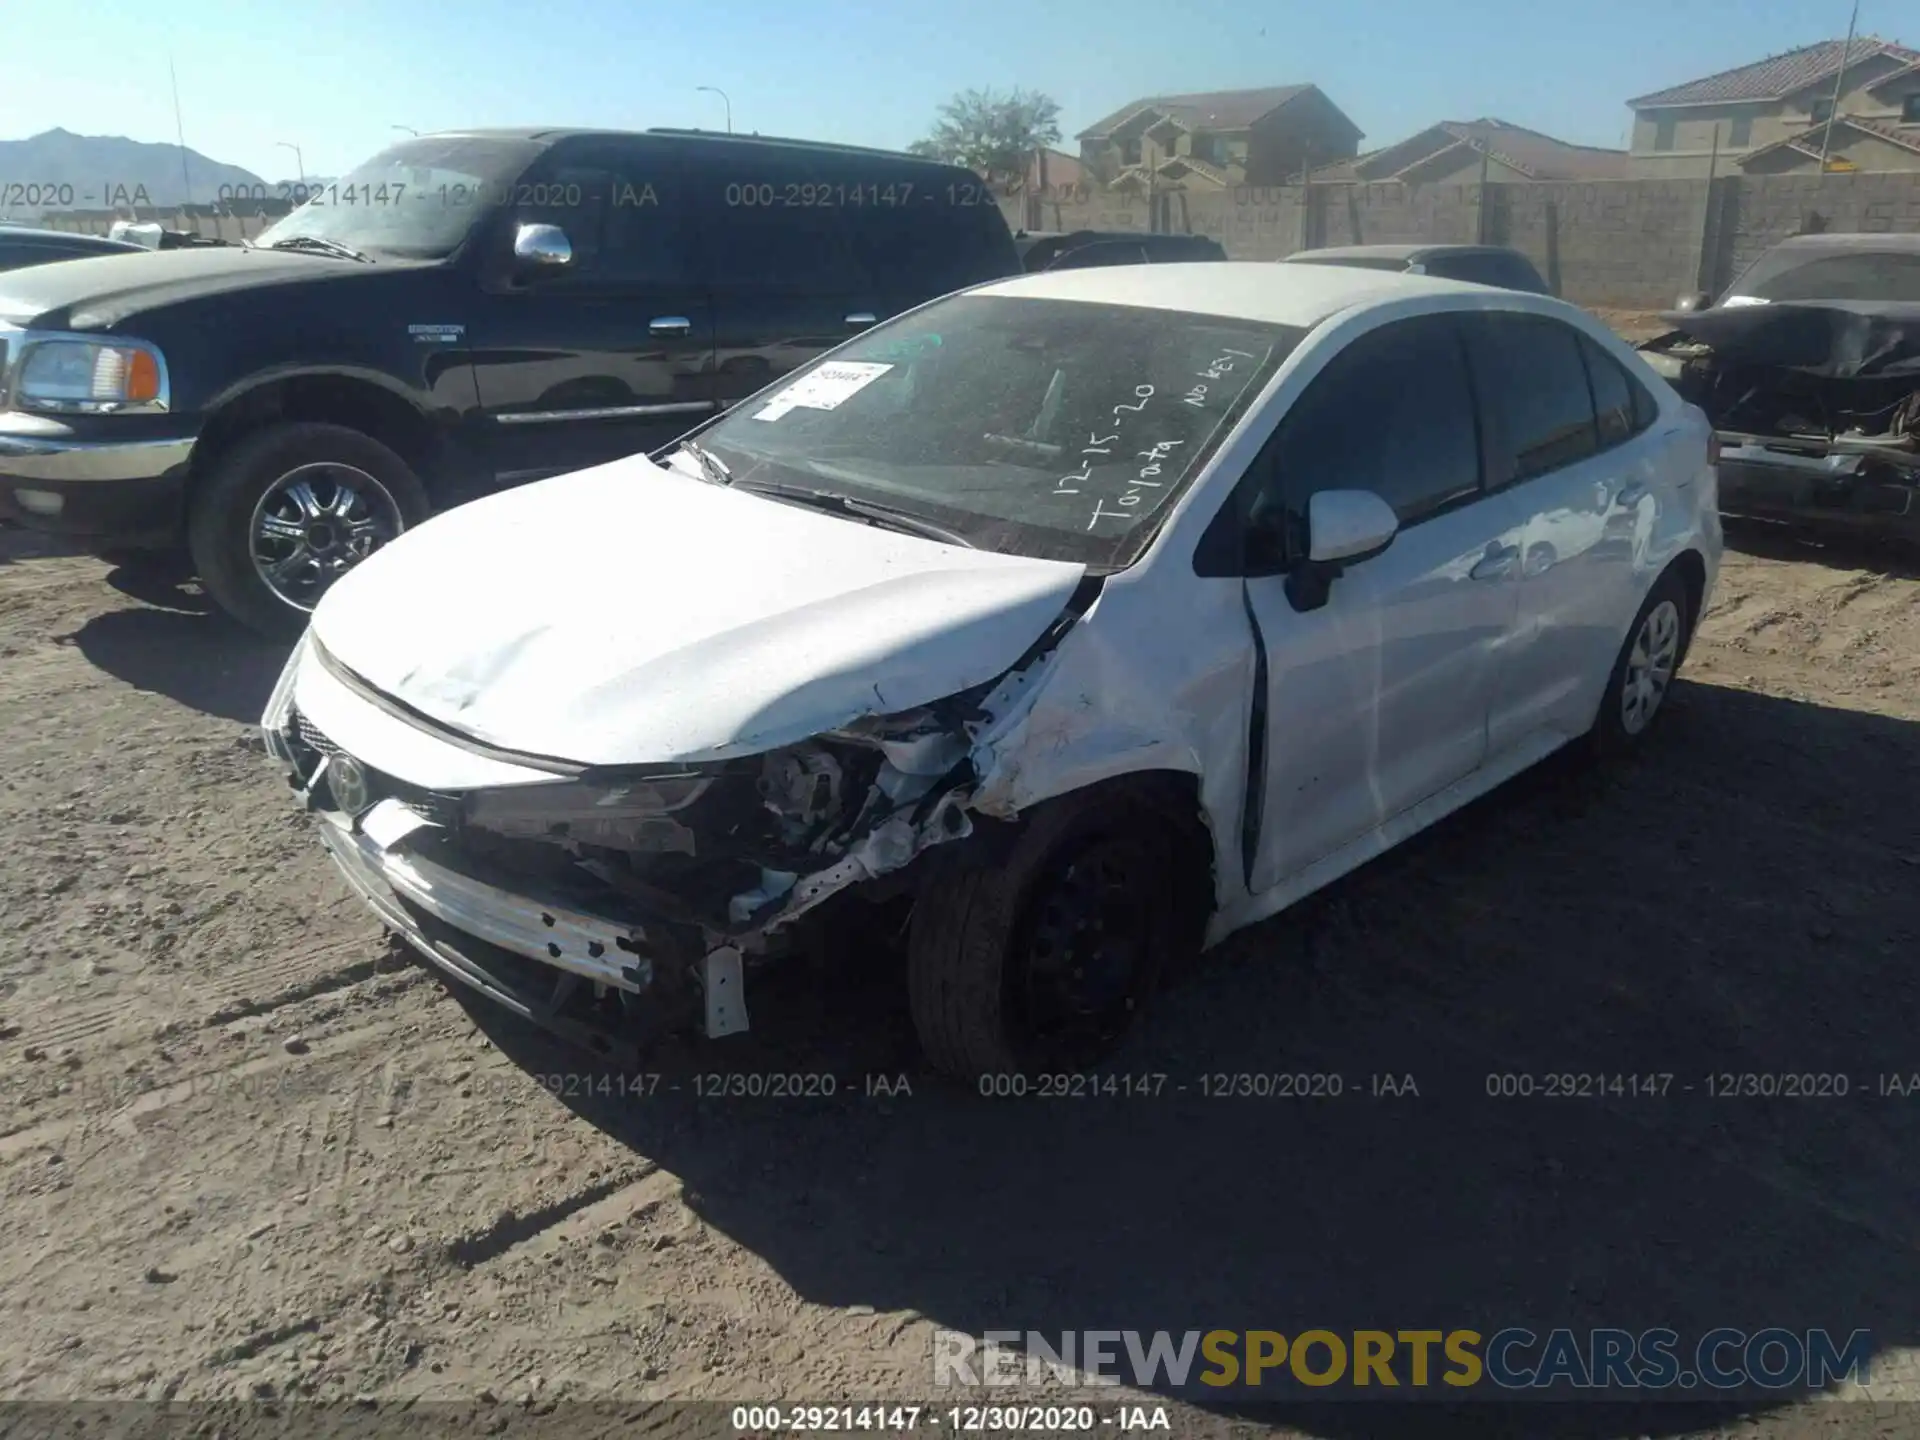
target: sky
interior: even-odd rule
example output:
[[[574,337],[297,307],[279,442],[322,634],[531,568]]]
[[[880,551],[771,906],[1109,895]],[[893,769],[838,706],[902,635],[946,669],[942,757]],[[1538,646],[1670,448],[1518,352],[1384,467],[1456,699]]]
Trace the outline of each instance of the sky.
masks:
[[[1845,32],[1850,0],[1268,0],[714,0],[308,0],[0,0],[0,32],[14,58],[0,87],[0,138],[17,139],[52,128],[170,142],[176,133],[167,57],[174,61],[186,144],[273,181],[305,174],[338,175],[412,129],[524,124],[724,127],[724,90],[736,130],[899,148],[928,132],[940,101],[968,87],[1040,89],[1060,102],[1067,150],[1075,132],[1131,100],[1149,94],[1315,82],[1367,133],[1362,148],[1392,143],[1440,119],[1500,118],[1580,143],[1624,146],[1629,97]],[[1860,0],[1860,30],[1920,46],[1920,5],[1911,0]]]

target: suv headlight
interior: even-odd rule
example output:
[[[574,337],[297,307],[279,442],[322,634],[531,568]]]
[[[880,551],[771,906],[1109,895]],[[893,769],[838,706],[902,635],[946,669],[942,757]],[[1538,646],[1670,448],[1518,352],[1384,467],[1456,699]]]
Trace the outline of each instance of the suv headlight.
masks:
[[[160,412],[168,408],[168,383],[165,362],[157,348],[143,342],[72,337],[47,338],[28,336],[15,365],[10,401],[17,408],[66,413]]]

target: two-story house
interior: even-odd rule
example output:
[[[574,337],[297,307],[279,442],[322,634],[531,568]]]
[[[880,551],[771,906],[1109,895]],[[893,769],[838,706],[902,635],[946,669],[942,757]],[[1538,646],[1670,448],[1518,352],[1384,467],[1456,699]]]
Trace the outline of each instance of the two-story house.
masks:
[[[1354,156],[1363,132],[1313,84],[1258,89],[1147,97],[1129,103],[1080,133],[1081,161],[1089,173],[1107,185],[1145,189],[1218,189],[1239,185],[1279,185],[1309,166]]]
[[[1634,178],[1704,177],[1712,166],[1720,173],[1819,173],[1824,141],[1830,170],[1920,170],[1920,52],[1874,36],[1855,37],[1850,50],[1844,40],[1825,41],[1629,100],[1634,117],[1630,151],[1630,171]]]

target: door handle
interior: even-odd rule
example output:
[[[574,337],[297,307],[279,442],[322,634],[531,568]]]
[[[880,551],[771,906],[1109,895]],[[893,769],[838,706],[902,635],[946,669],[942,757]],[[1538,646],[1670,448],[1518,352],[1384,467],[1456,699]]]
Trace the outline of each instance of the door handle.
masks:
[[[846,315],[844,323],[850,327],[864,327],[874,325],[877,321],[877,316],[870,312],[857,312]]]
[[[1631,482],[1621,487],[1614,496],[1613,503],[1617,507],[1630,508],[1638,504],[1646,493],[1646,486],[1638,482]]]
[[[652,319],[649,323],[649,333],[658,336],[683,336],[689,334],[692,328],[691,321],[685,316],[664,316]]]
[[[1519,547],[1496,542],[1488,546],[1483,558],[1469,571],[1469,578],[1476,580],[1489,580],[1502,578],[1511,573],[1520,554]]]

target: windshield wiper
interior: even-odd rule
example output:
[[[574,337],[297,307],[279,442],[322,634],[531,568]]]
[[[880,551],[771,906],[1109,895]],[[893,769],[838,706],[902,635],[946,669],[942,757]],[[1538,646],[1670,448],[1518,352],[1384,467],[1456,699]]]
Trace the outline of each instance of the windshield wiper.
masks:
[[[689,440],[682,440],[675,453],[684,452],[692,457],[708,480],[724,486],[731,483],[731,471],[718,457],[699,443]]]
[[[804,488],[743,481],[736,488],[825,511],[867,519],[898,532],[912,534],[969,549],[978,548],[972,541],[959,533],[901,509],[871,500]]]
[[[372,257],[339,241],[317,236],[297,235],[272,243],[269,249],[310,250],[364,263],[375,263]]]

